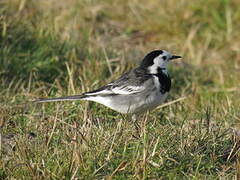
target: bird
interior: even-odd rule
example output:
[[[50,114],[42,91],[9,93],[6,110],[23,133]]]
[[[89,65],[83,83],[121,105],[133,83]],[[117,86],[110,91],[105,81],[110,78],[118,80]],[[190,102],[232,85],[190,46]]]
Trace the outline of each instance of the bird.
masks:
[[[153,50],[146,55],[142,60],[140,64],[135,68],[130,70],[123,74],[117,79],[103,86],[98,89],[84,93],[80,95],[41,99],[36,100],[35,102],[40,103],[46,102],[63,101],[85,100],[90,101],[96,102],[106,106],[111,109],[124,114],[135,114],[142,113],[146,111],[154,109],[165,101],[168,95],[171,88],[171,80],[167,68],[170,61],[183,57],[174,55],[165,50]]]

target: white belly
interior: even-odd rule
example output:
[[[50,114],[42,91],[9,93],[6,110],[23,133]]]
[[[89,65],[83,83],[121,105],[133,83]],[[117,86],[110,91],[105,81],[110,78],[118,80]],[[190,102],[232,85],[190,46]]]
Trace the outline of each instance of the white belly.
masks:
[[[104,97],[98,96],[85,98],[88,100],[96,102],[104,105],[112,109],[121,113],[141,113],[145,111],[153,109],[164,102],[166,100],[168,93],[162,94],[158,91],[153,91],[150,95],[146,96],[144,94],[139,96],[140,95],[120,95],[109,97]]]

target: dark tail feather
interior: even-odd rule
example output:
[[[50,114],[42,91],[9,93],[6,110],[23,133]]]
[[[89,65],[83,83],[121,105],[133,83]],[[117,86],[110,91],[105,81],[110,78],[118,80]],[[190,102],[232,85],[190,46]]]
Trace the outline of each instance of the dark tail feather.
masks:
[[[79,100],[83,99],[87,97],[87,95],[77,95],[73,96],[69,96],[63,97],[52,98],[40,99],[33,102],[40,103],[45,102],[49,102],[64,101],[70,101]]]

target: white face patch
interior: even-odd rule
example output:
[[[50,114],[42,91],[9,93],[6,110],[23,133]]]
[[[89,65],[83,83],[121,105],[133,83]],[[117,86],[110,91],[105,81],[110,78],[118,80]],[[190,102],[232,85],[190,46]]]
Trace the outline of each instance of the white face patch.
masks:
[[[153,65],[148,68],[150,73],[153,74],[159,73],[158,72],[158,68],[161,68],[166,69],[169,62],[169,59],[173,56],[168,52],[163,50],[163,53],[158,56],[154,58],[153,63]]]

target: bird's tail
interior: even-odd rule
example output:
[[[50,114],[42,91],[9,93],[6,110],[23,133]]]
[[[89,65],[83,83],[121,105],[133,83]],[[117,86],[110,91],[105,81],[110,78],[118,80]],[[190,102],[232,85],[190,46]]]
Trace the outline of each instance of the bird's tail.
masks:
[[[79,100],[83,100],[88,96],[86,95],[76,95],[74,96],[59,97],[55,98],[45,98],[39,99],[33,102],[39,103],[48,102],[64,101],[70,101]]]

